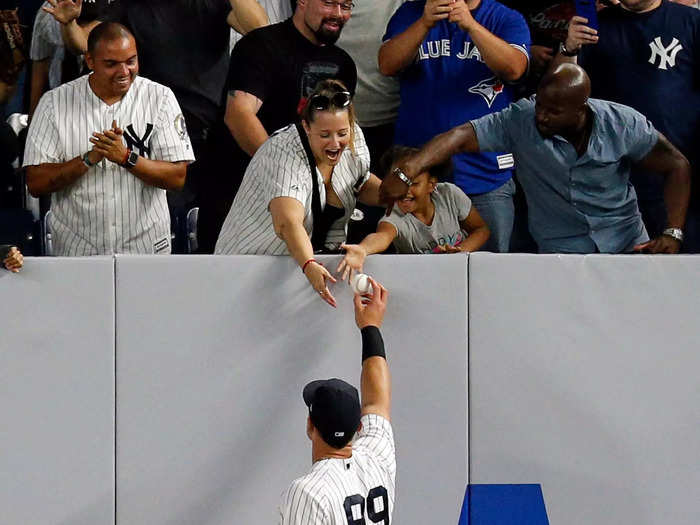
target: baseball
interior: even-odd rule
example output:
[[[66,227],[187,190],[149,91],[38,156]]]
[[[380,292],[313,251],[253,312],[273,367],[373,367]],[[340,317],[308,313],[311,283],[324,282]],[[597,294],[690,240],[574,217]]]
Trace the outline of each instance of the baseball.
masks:
[[[352,276],[351,282],[351,287],[355,293],[362,295],[367,294],[372,294],[372,286],[367,275],[361,273],[357,273]]]

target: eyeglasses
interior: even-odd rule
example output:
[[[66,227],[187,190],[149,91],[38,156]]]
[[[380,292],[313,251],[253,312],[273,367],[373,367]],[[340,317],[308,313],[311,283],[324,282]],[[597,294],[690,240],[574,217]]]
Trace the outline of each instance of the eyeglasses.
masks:
[[[351,101],[351,94],[347,91],[339,91],[330,96],[319,94],[312,95],[309,100],[312,109],[320,111],[324,111],[330,108],[331,106],[342,109],[350,105]]]
[[[321,2],[325,7],[330,8],[334,8],[337,6],[339,6],[341,10],[346,12],[350,12],[354,6],[354,2],[343,2],[331,0],[321,0]]]

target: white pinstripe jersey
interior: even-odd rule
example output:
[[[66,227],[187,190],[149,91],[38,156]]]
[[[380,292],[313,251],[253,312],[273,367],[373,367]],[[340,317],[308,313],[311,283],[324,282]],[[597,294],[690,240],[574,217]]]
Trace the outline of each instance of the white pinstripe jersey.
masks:
[[[45,94],[40,101],[28,133],[24,162],[24,166],[66,162],[85,153],[93,147],[89,140],[93,132],[111,129],[113,119],[123,129],[128,146],[143,157],[170,162],[194,160],[182,113],[172,91],[167,87],[137,76],[124,97],[110,106],[97,97],[90,87],[87,75]],[[97,255],[119,253],[170,253],[170,222],[165,190],[149,186],[121,166],[104,159],[72,184],[52,195],[52,222],[54,251],[56,255],[71,256]]]
[[[391,423],[377,414],[367,414],[361,419],[363,427],[353,443],[351,459],[326,459],[315,462],[309,473],[293,482],[283,495],[280,507],[280,525],[390,525],[394,507],[396,466],[394,441]]]
[[[273,134],[256,152],[247,169],[238,192],[220,233],[215,250],[216,254],[254,254],[289,255],[286,243],[275,234],[269,207],[270,201],[278,197],[291,197],[297,199],[305,208],[304,227],[311,236],[313,221],[311,206],[313,188],[308,160],[295,125],[290,125]],[[343,152],[340,160],[334,168],[331,180],[332,186],[342,203],[345,212],[343,217],[334,222],[327,236],[326,247],[336,249],[345,241],[348,222],[355,207],[357,194],[369,177],[369,153],[361,129],[355,124],[355,154],[348,147]],[[326,193],[322,175],[317,171],[321,206],[325,207]]]
[[[54,88],[61,84],[62,72],[62,64],[65,53],[63,39],[61,34],[60,23],[50,14],[39,8],[34,22],[30,50],[30,58],[34,61],[39,61],[47,59],[51,59],[49,67],[49,87]],[[42,7],[50,6],[49,2],[45,2]]]

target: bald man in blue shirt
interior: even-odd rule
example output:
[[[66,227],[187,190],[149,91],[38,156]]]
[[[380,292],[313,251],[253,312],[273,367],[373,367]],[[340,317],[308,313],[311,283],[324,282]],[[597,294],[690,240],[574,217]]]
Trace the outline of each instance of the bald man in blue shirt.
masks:
[[[590,98],[590,82],[584,70],[574,64],[561,64],[544,78],[535,97],[512,104],[504,110],[464,124],[434,138],[399,169],[383,180],[381,192],[386,202],[392,202],[404,194],[414,177],[458,152],[471,152],[503,149],[512,150],[519,168],[518,173],[528,202],[530,229],[541,253],[623,253],[637,251],[653,253],[679,253],[680,241],[672,235],[663,234],[650,241],[641,218],[634,189],[628,180],[631,167],[637,165],[665,177],[664,196],[668,210],[668,225],[671,230],[681,230],[684,224],[690,192],[690,166],[687,160],[643,115],[624,105]]]

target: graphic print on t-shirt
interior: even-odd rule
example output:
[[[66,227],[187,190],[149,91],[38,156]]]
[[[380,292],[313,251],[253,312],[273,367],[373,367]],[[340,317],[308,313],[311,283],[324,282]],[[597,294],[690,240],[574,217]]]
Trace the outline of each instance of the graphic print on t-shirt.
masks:
[[[318,83],[324,80],[337,78],[340,68],[338,64],[327,62],[307,62],[303,67],[301,79],[301,87],[300,98],[304,99],[308,98],[315,88]]]
[[[666,70],[675,67],[676,63],[676,57],[679,52],[683,50],[683,46],[679,43],[678,39],[674,37],[668,46],[664,45],[660,36],[657,36],[649,45],[652,53],[648,63],[656,65],[659,69]]]
[[[467,90],[471,93],[478,94],[482,96],[486,102],[489,108],[490,108],[498,95],[503,93],[504,85],[502,81],[494,76],[488,79],[483,80],[474,86],[471,87]]]

